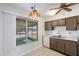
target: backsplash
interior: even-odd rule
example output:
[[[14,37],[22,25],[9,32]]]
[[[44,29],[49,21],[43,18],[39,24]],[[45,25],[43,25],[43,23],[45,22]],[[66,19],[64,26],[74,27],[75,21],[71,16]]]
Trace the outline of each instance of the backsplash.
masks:
[[[76,27],[78,27],[77,31],[68,31],[66,30],[66,26],[59,26],[55,27],[54,31],[47,31],[46,34],[47,35],[51,37],[52,36],[56,36],[61,35],[63,37],[70,37],[79,38],[79,25]]]

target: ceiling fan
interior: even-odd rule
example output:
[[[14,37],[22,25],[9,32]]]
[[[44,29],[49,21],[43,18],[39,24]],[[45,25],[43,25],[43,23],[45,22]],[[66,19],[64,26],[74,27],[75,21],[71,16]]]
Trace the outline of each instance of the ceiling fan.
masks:
[[[72,11],[72,9],[68,7],[78,4],[76,3],[62,3],[61,2],[60,7],[48,9],[51,10],[60,9],[55,13],[57,14],[62,10],[64,10],[68,12]]]

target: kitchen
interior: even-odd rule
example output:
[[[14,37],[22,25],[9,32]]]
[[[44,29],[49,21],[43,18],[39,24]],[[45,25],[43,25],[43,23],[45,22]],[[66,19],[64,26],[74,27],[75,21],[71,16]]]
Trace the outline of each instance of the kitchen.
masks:
[[[2,3],[4,4],[0,4],[0,19],[1,17],[0,22],[1,26],[0,33],[1,37],[0,38],[0,44],[1,48],[0,51],[0,55],[13,56],[13,55],[18,56],[18,55],[22,56],[39,55],[37,56],[41,55],[44,56],[42,55],[48,56],[52,55],[53,56],[57,56],[62,55],[62,56],[66,55],[71,56],[78,56],[79,54],[79,24],[79,4],[71,3],[67,4],[69,3],[35,3],[37,4],[25,3],[8,4]],[[30,14],[30,10],[37,13],[34,13],[36,14],[31,13],[34,18],[31,17],[31,15],[27,15],[28,11],[29,11]],[[59,9],[55,10],[50,9],[53,7],[53,8],[60,7]],[[63,5],[70,6],[68,8],[61,5]],[[34,22],[33,24],[37,24],[33,26],[32,23],[33,22]],[[40,17],[35,17],[35,15],[39,16]],[[36,7],[34,10],[35,5]],[[30,26],[28,25],[31,24]],[[20,38],[22,39],[17,39]],[[52,11],[54,12],[51,12]],[[48,12],[50,13],[47,13]],[[52,14],[54,15],[51,15]],[[36,52],[33,52],[34,51]]]
[[[59,19],[54,19],[53,21],[53,19],[49,21],[47,20],[45,23],[45,30],[46,32],[43,38],[44,44],[43,43],[44,46],[54,50],[62,53],[68,55],[79,55],[79,51],[78,53],[79,49],[78,50],[79,45],[79,40],[78,42],[79,36],[78,37],[79,33],[79,16],[71,16],[69,17],[68,15],[64,14],[65,15],[62,14],[63,16],[67,16],[63,18],[60,18],[58,15]]]

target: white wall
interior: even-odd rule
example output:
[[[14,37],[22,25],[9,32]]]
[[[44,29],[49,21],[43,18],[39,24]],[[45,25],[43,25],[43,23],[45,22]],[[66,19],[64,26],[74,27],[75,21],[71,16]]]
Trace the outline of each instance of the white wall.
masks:
[[[38,48],[42,46],[42,37],[44,29],[43,28],[44,24],[43,26],[43,21],[42,20],[44,19],[40,18],[38,20],[38,41],[34,42],[30,44],[29,42],[29,44],[25,44],[17,46],[16,45],[16,49],[14,49],[14,50],[10,52],[11,53],[6,55],[23,55],[32,51],[33,50]]]
[[[54,31],[50,31],[46,32],[46,35],[53,36],[58,36],[59,34],[63,37],[68,37],[75,38],[79,38],[79,30],[75,31],[68,31],[66,30],[66,26],[59,26],[54,28],[56,29]],[[59,32],[59,33],[58,34],[58,32]]]
[[[3,48],[4,51],[4,55],[8,55],[8,54],[12,52],[10,51],[13,51],[16,47],[16,16],[11,14],[5,13],[4,11],[3,16],[3,25],[4,23],[3,28],[3,43],[4,47],[3,45],[4,49]]]
[[[4,55],[24,55],[24,54],[29,52],[37,48],[42,46],[41,42],[42,44],[42,37],[44,29],[42,28],[44,28],[43,25],[44,27],[43,22],[43,18],[36,19],[38,20],[38,41],[31,44],[26,44],[18,46],[16,46],[16,30],[15,32],[16,28],[15,25],[16,27],[16,21],[15,20],[17,19],[15,19],[17,16],[26,17],[25,12],[22,10],[18,9],[13,6],[12,6],[5,4],[0,4],[0,11],[3,12],[4,12],[3,19],[1,19],[0,20],[0,25],[2,21],[3,20],[4,23],[1,25],[5,26],[3,28],[3,32],[3,36],[0,36],[0,48],[2,47],[2,49],[0,49],[0,51],[1,52],[3,48],[4,52]],[[2,35],[1,33],[2,33],[1,30],[2,32],[2,29],[0,29],[0,35]],[[0,19],[2,17],[2,15],[0,12]],[[3,46],[2,44],[3,42]]]
[[[25,17],[26,15],[26,11],[25,11],[20,8],[16,6],[11,5],[10,3],[0,3],[0,11],[6,11],[7,13],[11,13],[18,16],[22,16]]]
[[[1,11],[0,14],[0,55],[3,55],[3,15]]]

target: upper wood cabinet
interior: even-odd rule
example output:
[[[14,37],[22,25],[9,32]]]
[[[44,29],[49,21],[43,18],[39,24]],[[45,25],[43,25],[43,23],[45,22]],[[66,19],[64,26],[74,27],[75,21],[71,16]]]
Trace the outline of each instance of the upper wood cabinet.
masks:
[[[53,20],[52,22],[52,26],[64,26],[65,24],[65,19],[60,19],[62,20],[58,19],[60,20]]]
[[[70,18],[66,18],[66,26],[67,30],[71,31],[76,30],[77,30],[77,26],[75,25],[77,25],[76,21],[76,17],[68,17]]]
[[[51,21],[47,21],[49,22],[45,22],[45,30],[52,30],[51,23]]]
[[[62,20],[57,20],[58,26],[64,26],[65,24],[65,19],[60,19]]]
[[[65,18],[64,19],[54,20],[46,22],[45,23],[45,30],[54,30],[54,27],[59,26],[66,26],[66,28],[68,31],[72,31],[77,30],[77,23],[79,23],[79,17],[77,16],[73,17]]]
[[[79,15],[77,18],[77,23],[79,23]]]
[[[52,22],[52,26],[57,26],[58,24],[57,25],[57,20],[52,20],[54,21],[50,21]]]

